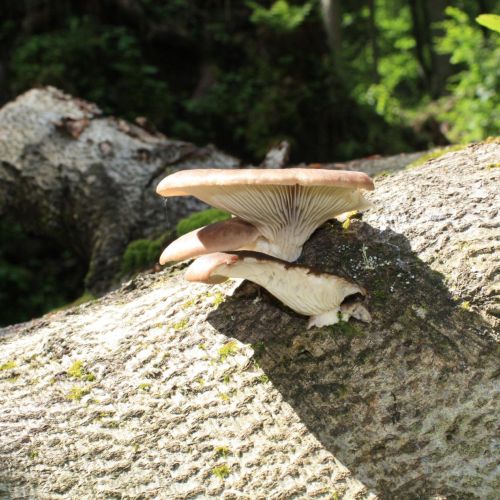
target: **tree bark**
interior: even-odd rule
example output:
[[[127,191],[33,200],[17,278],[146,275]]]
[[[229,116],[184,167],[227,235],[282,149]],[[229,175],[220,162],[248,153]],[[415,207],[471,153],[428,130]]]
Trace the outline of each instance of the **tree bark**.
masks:
[[[155,275],[143,275],[98,301],[0,331],[0,491],[6,498],[103,497],[164,498],[235,498],[242,493],[252,498],[330,498],[473,498],[494,500],[499,489],[497,434],[500,413],[498,393],[498,286],[494,281],[499,268],[498,235],[499,170],[492,166],[498,161],[499,141],[474,145],[430,161],[426,165],[378,179],[371,198],[375,207],[345,230],[336,222],[324,224],[305,246],[301,261],[357,281],[369,291],[367,306],[374,320],[368,325],[352,322],[322,329],[306,330],[307,319],[294,313],[251,284],[194,285],[182,281],[182,264]]]
[[[339,67],[341,66],[342,48],[341,19],[341,13],[340,0],[321,0],[321,10],[329,47],[333,54],[335,64]]]
[[[156,235],[174,227],[177,221],[191,212],[206,206],[191,198],[179,198],[166,204],[155,192],[155,186],[162,177],[178,169],[213,166],[236,167],[239,161],[211,147],[199,148],[192,144],[167,138],[161,134],[119,119],[103,117],[96,105],[73,98],[51,87],[29,91],[4,107],[0,111],[0,215],[9,215],[35,234],[52,237],[66,247],[72,248],[88,263],[89,269],[86,280],[87,289],[98,293],[108,288],[119,269],[121,256],[128,242],[141,237]]]
[[[447,79],[451,73],[451,66],[449,56],[437,54],[435,48],[435,39],[443,35],[443,30],[437,27],[437,23],[443,21],[445,17],[445,12],[446,4],[445,0],[428,0],[427,5],[429,15],[431,40],[430,41],[431,65],[432,69],[431,78],[431,94],[433,98],[437,98],[444,94]]]
[[[379,70],[378,72],[379,53],[377,40],[378,32],[377,34],[376,17],[376,9],[375,0],[369,0],[368,4],[370,16],[369,17],[369,27],[370,41],[372,56],[372,77],[374,82],[377,83],[379,82]]]
[[[422,80],[427,91],[430,87],[430,76],[431,70],[430,66],[431,62],[429,56],[429,41],[427,35],[428,28],[426,20],[426,6],[424,3],[413,0],[409,0],[409,2],[412,18],[412,29],[415,41],[415,53],[421,70]]]

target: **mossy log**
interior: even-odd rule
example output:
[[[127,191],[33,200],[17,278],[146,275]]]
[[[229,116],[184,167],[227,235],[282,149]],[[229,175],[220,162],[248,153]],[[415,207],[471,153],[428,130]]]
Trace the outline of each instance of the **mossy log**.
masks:
[[[0,216],[7,216],[19,222],[30,232],[59,241],[63,248],[70,248],[85,261],[89,268],[86,280],[86,288],[94,292],[101,292],[108,288],[120,267],[120,260],[127,243],[135,239],[152,236],[174,227],[177,221],[192,212],[207,207],[193,198],[179,198],[166,204],[153,190],[160,179],[177,169],[212,167],[216,165],[222,168],[239,166],[239,161],[211,146],[200,148],[192,144],[170,139],[151,129],[142,118],[135,124],[111,117],[105,117],[96,105],[70,96],[52,87],[31,90],[0,109]]]
[[[7,498],[274,498],[409,498],[498,499],[500,480],[498,465],[499,383],[498,331],[499,197],[499,144],[492,141],[449,153],[422,166],[379,179],[371,197],[376,207],[344,229],[338,222],[326,223],[306,244],[301,261],[353,279],[369,291],[367,306],[374,320],[368,325],[353,321],[326,328],[306,330],[307,319],[292,312],[252,284],[193,285],[182,280],[182,265],[154,274],[140,276],[98,301],[0,331],[0,496]]]

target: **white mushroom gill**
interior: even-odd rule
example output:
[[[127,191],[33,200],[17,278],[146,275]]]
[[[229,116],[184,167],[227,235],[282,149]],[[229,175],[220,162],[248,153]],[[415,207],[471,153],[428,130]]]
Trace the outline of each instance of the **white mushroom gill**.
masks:
[[[192,189],[192,194],[210,205],[225,210],[254,225],[262,236],[251,246],[240,247],[244,249],[255,250],[292,262],[300,256],[303,245],[317,228],[326,221],[346,212],[365,209],[371,206],[359,190],[333,186],[269,185],[222,186],[218,185]]]
[[[366,313],[362,318],[358,315],[349,314],[348,309],[340,307],[346,297],[356,294],[365,294],[364,290],[357,285],[337,276],[325,273],[313,273],[306,267],[294,265],[288,265],[284,262],[250,257],[240,257],[235,263],[218,265],[212,272],[219,276],[225,276],[233,278],[244,278],[256,283],[266,289],[274,296],[286,305],[300,314],[311,317],[307,328],[315,326],[319,327],[336,323],[341,319],[347,321],[351,315],[367,322],[371,319],[364,306],[359,306]]]

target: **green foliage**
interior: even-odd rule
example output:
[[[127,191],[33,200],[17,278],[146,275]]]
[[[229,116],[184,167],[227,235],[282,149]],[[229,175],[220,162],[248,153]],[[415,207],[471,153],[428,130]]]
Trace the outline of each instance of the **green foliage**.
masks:
[[[444,103],[445,108],[441,115],[441,119],[446,120],[450,128],[448,135],[453,142],[467,142],[480,140],[490,135],[497,134],[500,129],[500,95],[498,91],[500,87],[500,38],[496,36],[486,38],[479,27],[475,25],[466,13],[455,7],[446,7],[447,19],[441,23],[445,34],[438,41],[437,48],[441,54],[449,54],[451,63],[462,69],[449,79],[449,89],[452,97]]]
[[[12,77],[12,88],[14,92],[21,92],[35,85],[51,84],[62,88],[74,94],[97,102],[108,112],[118,109],[127,117],[133,118],[139,114],[147,115],[154,121],[169,119],[171,104],[171,99],[166,82],[157,78],[158,70],[156,66],[144,62],[144,55],[138,40],[129,29],[123,26],[113,26],[99,25],[88,17],[71,17],[62,29],[40,34],[35,34],[20,41],[13,51],[10,66]]]
[[[0,326],[23,321],[43,314],[73,300],[82,293],[82,280],[85,270],[85,265],[68,249],[62,249],[56,242],[49,239],[42,240],[28,233],[18,224],[4,217],[0,222]]]
[[[173,231],[167,231],[155,239],[142,239],[134,240],[129,243],[122,256],[120,275],[121,277],[137,273],[152,267],[157,263],[163,249],[173,238]]]
[[[128,275],[150,267],[156,262],[158,261],[162,249],[160,240],[139,239],[131,242],[127,247],[122,257],[121,270],[121,275]]]
[[[194,213],[178,222],[176,229],[177,236],[179,237],[189,232],[212,223],[226,220],[231,218],[231,214],[219,209],[214,208],[210,208],[205,210]]]
[[[287,0],[278,0],[273,3],[271,7],[267,8],[253,1],[247,1],[246,3],[253,11],[250,17],[251,22],[262,25],[279,32],[285,32],[292,31],[302,24],[309,14],[312,8],[312,2],[308,2],[303,5],[291,5]]]
[[[500,17],[499,15],[489,14],[482,14],[476,18],[476,20],[479,24],[499,33],[500,31]]]
[[[415,97],[419,95],[420,68],[414,54],[415,48],[415,41],[412,31],[412,21],[410,9],[408,3],[396,5],[393,0],[381,0],[377,3],[376,18],[377,28],[381,36],[377,38],[379,57],[377,67],[378,81],[372,77],[373,68],[366,62],[372,58],[371,49],[368,44],[364,43],[360,56],[352,60],[352,65],[355,72],[357,84],[354,89],[354,95],[358,101],[374,108],[376,112],[391,122],[401,122],[401,109],[415,104]],[[369,13],[365,7],[356,14],[347,15],[344,20],[347,30],[355,29],[354,23],[364,23],[366,31]],[[351,49],[347,49],[349,57],[354,45]]]

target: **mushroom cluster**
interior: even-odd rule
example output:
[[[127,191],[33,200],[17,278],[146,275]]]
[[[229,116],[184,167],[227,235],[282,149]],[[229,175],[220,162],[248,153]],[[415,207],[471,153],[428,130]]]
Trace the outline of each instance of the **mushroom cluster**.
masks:
[[[191,264],[186,273],[187,280],[208,283],[217,283],[228,278],[245,278],[262,286],[296,312],[310,317],[309,327],[336,323],[340,319],[346,320],[351,316],[364,321],[370,321],[370,315],[359,302],[346,302],[347,297],[365,295],[364,289],[346,279],[291,263],[300,256],[303,245],[317,228],[328,220],[347,212],[364,209],[371,206],[360,191],[374,189],[372,179],[366,174],[359,172],[303,168],[288,168],[278,170],[256,169],[207,169],[179,171],[163,179],[156,188],[159,195],[166,196],[194,196],[208,204],[227,211],[233,215],[233,219],[208,225],[184,235],[169,245],[160,256],[160,264],[201,256]]]

